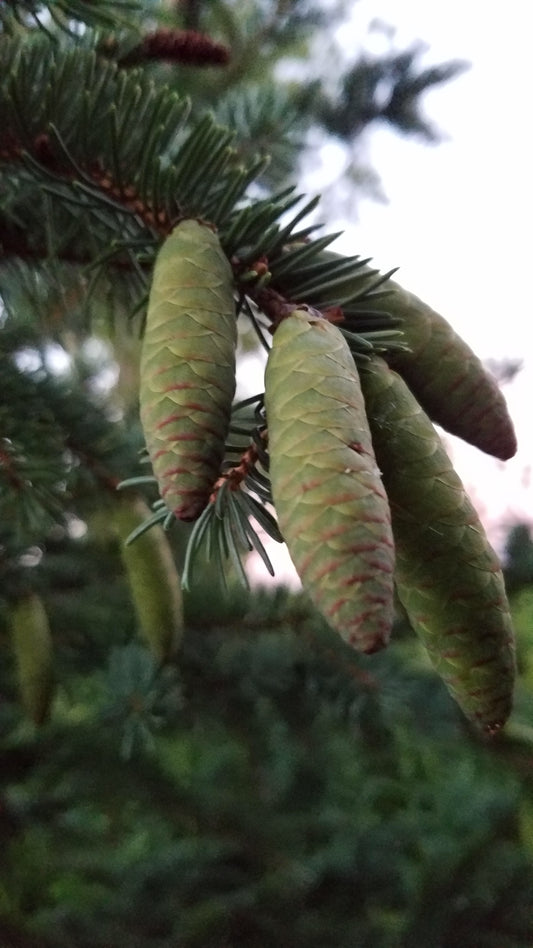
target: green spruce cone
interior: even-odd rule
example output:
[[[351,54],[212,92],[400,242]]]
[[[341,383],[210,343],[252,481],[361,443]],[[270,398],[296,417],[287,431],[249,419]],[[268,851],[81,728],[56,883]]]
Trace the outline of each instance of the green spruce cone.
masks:
[[[235,355],[237,332],[231,268],[217,237],[209,227],[194,220],[185,220],[178,225],[165,241],[157,257],[151,289],[141,358],[140,413],[149,454],[162,497],[178,518],[187,521],[195,520],[207,504],[212,487],[220,472],[235,386]]]
[[[127,537],[151,515],[150,509],[141,497],[123,494],[115,504],[113,515],[113,526],[121,542],[120,552],[129,583],[132,600],[137,614],[140,634],[157,659],[162,662],[167,661],[176,653],[183,635],[183,615],[180,578],[176,568],[166,533],[158,523],[151,527],[129,544],[125,543]]]
[[[280,529],[305,590],[329,623],[345,640],[362,652],[374,652],[387,644],[392,624],[394,551],[387,498],[377,469],[355,364],[343,336],[335,326],[304,311],[296,311],[277,326],[265,373],[265,402],[267,417],[272,492]]]
[[[401,374],[418,400],[432,419],[446,430],[491,455],[503,460],[513,457],[517,449],[516,435],[509,415],[504,397],[495,380],[485,369],[481,361],[470,348],[455,332],[446,320],[414,295],[393,284],[393,293],[385,302],[385,307],[394,315],[404,315],[403,328],[409,351],[393,353],[388,363]]]
[[[516,436],[504,397],[495,380],[485,369],[481,361],[444,318],[413,294],[405,290],[391,279],[383,287],[389,294],[374,301],[367,299],[362,304],[367,311],[384,310],[402,319],[401,328],[410,351],[394,352],[387,359],[390,365],[401,374],[424,410],[434,422],[450,433],[457,436],[487,453],[503,460],[511,458],[517,451]],[[320,259],[340,260],[339,255],[324,251]],[[341,291],[349,295],[351,285],[348,279]]]
[[[18,681],[22,705],[29,718],[37,725],[43,724],[48,717],[54,692],[53,649],[47,614],[41,598],[33,592],[23,597],[13,605],[10,615],[10,628],[11,640],[16,662]]]
[[[505,722],[511,711],[515,665],[513,631],[500,564],[486,537],[482,524],[432,425],[403,380],[380,359],[375,359],[361,369],[361,380],[374,447],[391,507],[393,531],[396,548],[396,581],[399,597],[415,630],[426,647],[433,664],[466,716],[488,733],[496,732]]]

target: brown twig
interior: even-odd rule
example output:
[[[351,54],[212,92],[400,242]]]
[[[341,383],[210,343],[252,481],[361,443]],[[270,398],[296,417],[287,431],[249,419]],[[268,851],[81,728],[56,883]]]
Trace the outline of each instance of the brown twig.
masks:
[[[259,459],[259,452],[255,443],[252,443],[243,453],[238,464],[231,467],[222,474],[215,483],[209,501],[211,503],[215,501],[218,492],[226,483],[231,491],[239,490],[246,477],[250,475]],[[260,437],[266,444],[268,440],[268,433],[265,427],[260,433]]]
[[[80,167],[82,174],[101,192],[141,219],[151,230],[164,236],[170,231],[173,223],[165,210],[155,208],[142,200],[134,185],[127,185],[115,180],[112,172],[104,167],[99,158]],[[29,154],[45,170],[69,184],[79,179],[79,172],[58,149],[48,133],[44,131],[35,136],[29,148],[11,134],[2,137],[0,131],[0,162],[23,162],[25,154]]]

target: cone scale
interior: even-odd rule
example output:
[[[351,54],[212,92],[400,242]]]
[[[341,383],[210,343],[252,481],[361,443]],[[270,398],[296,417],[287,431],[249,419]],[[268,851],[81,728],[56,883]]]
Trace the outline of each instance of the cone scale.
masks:
[[[427,649],[432,663],[466,716],[491,735],[502,727],[511,711],[515,667],[513,630],[499,561],[488,541],[478,516],[431,423],[402,379],[380,359],[376,359],[361,369],[361,380],[375,451],[391,506],[393,532],[396,546],[396,581],[398,593],[412,626]]]
[[[304,311],[295,311],[276,328],[265,374],[265,402],[269,438],[270,474],[273,497],[279,526],[305,590],[331,626],[349,643],[362,652],[374,652],[386,645],[392,624],[394,552],[388,503],[376,464],[355,365],[344,338],[335,326]]]

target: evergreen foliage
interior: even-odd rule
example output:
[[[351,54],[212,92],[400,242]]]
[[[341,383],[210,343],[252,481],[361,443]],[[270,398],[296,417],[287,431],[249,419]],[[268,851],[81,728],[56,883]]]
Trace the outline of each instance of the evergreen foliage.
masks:
[[[375,657],[359,659],[330,634],[302,600],[279,589],[276,594],[257,593],[229,606],[225,620],[217,622],[194,600],[178,674],[159,671],[139,646],[118,645],[62,697],[54,722],[38,739],[24,727],[14,705],[4,702],[2,754],[2,907],[7,926],[22,926],[59,948],[98,946],[322,945],[437,946],[527,946],[533,933],[530,898],[533,864],[526,814],[531,812],[531,773],[523,780],[519,754],[511,765],[505,765],[509,744],[486,746],[472,740],[452,702],[433,682],[411,647],[397,645]],[[120,639],[120,609],[108,607],[107,644]]]

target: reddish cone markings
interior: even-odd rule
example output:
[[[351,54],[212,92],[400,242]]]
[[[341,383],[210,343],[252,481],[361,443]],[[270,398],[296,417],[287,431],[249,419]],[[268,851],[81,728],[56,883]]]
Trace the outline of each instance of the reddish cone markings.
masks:
[[[195,520],[206,505],[213,485],[219,474],[235,388],[235,353],[237,332],[231,267],[215,234],[206,226],[194,220],[187,220],[179,224],[163,244],[157,258],[151,290],[141,360],[140,413],[148,450],[161,495],[175,515],[182,520]]]
[[[465,715],[489,733],[497,731],[505,722],[511,710],[514,675],[514,641],[508,605],[499,562],[487,539],[478,517],[431,423],[402,379],[381,360],[377,359],[362,368],[361,379],[374,446],[391,506],[396,553],[396,580],[399,596],[411,623],[428,650],[431,660]]]
[[[346,342],[337,328],[324,320],[298,310],[280,324],[275,333],[265,375],[265,402],[267,415],[272,491],[279,525],[305,590],[329,623],[348,642],[365,653],[381,649],[388,642],[393,616],[393,580],[394,554],[388,503],[375,461],[356,369]]]

